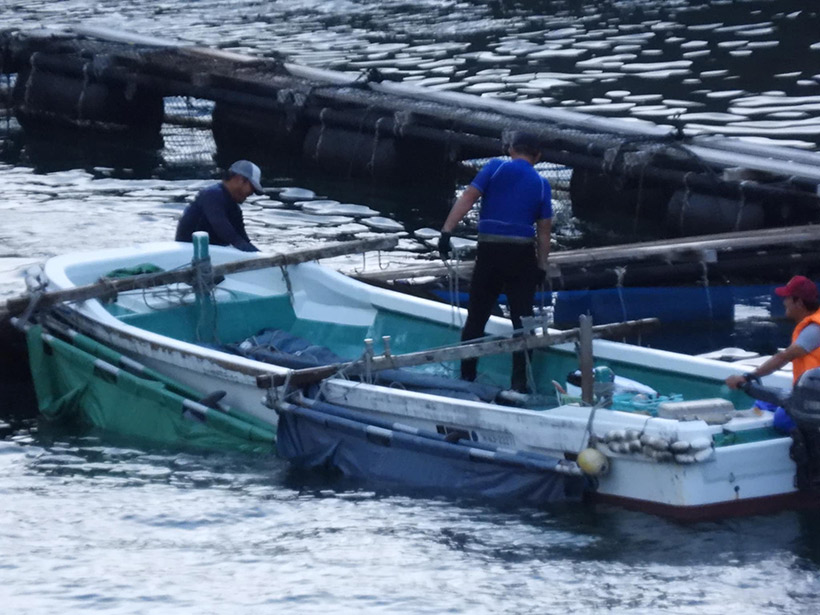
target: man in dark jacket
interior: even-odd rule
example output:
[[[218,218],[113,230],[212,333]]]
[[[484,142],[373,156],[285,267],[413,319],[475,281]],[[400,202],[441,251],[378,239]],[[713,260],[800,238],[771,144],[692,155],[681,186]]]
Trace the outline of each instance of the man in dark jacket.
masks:
[[[202,189],[191,204],[186,207],[178,223],[175,240],[180,241],[191,242],[193,233],[199,231],[208,232],[210,244],[224,246],[230,245],[242,251],[259,251],[250,241],[246,232],[242,213],[239,204],[243,203],[251,193],[262,194],[261,173],[258,166],[247,160],[239,160],[231,165],[223,181]]]

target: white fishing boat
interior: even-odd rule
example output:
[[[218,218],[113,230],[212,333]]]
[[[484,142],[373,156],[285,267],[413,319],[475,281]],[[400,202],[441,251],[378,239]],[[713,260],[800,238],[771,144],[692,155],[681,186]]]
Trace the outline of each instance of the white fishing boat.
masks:
[[[48,260],[43,268],[45,287],[34,293],[40,306],[59,304],[34,316],[44,327],[43,339],[92,339],[115,355],[96,357],[111,373],[144,371],[190,392],[181,414],[200,421],[207,415],[227,418],[266,441],[279,428],[279,452],[299,465],[329,467],[372,480],[426,488],[469,488],[475,466],[484,469],[476,490],[481,494],[522,496],[529,501],[575,497],[584,489],[598,499],[685,519],[744,514],[813,503],[813,493],[795,488],[796,463],[790,458],[791,438],[772,428],[772,413],[752,410],[752,399],[723,385],[724,378],[744,369],[742,363],[685,355],[601,339],[591,342],[592,361],[582,353],[582,396],[596,395],[591,406],[566,393],[567,377],[580,366],[574,341],[590,331],[562,332],[537,328],[513,338],[509,320],[492,316],[486,330],[493,337],[465,347],[457,342],[465,314],[461,309],[364,284],[307,259],[334,253],[331,249],[265,257],[195,242],[194,274],[191,244],[169,242],[63,255]],[[503,390],[509,381],[509,349],[534,348],[529,364],[536,393],[526,396]],[[126,430],[142,424],[139,436],[152,436],[139,418],[111,418],[131,411],[126,407],[100,409],[96,402],[92,413],[98,426]],[[481,356],[478,383],[465,383],[453,377],[459,356]],[[790,389],[791,374],[781,371],[764,379],[765,384]],[[371,241],[359,246],[372,249],[380,244]],[[538,497],[528,497],[527,489],[539,491]],[[117,282],[113,275],[131,274]]]

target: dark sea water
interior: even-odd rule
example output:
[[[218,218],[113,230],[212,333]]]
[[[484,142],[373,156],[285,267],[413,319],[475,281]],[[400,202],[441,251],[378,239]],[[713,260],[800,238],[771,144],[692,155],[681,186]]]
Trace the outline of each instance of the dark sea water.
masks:
[[[24,387],[14,386],[17,350],[3,347],[3,398],[0,408],[0,609],[5,613],[323,613],[817,613],[820,608],[820,520],[817,513],[798,512],[689,525],[610,507],[565,506],[538,510],[391,493],[294,473],[278,459],[157,449],[102,434],[57,429],[36,420]],[[0,27],[33,28],[79,23],[118,28],[263,56],[280,53],[297,62],[356,73],[371,68],[420,85],[681,126],[690,134],[730,134],[815,149],[820,138],[820,21],[815,2],[790,0],[425,1],[167,0],[160,2],[51,0],[0,3]],[[146,155],[66,137],[33,138],[5,115],[0,122],[0,298],[19,294],[26,267],[56,253],[171,238],[178,214],[196,190],[217,175],[218,153],[208,130],[165,124],[162,149]],[[264,169],[269,194],[244,206],[250,234],[264,250],[277,250],[389,231],[391,220],[405,231],[399,250],[389,255],[337,259],[334,264],[347,270],[431,258],[428,228],[439,228],[453,195],[400,194],[387,188],[334,180],[310,172]],[[786,327],[766,324],[771,313],[765,297],[737,311],[736,322],[701,326],[693,351],[733,342],[774,348],[787,342]],[[594,236],[558,201],[558,247],[576,247],[618,239]],[[205,102],[167,101],[168,113],[209,114]],[[376,214],[349,214],[326,200],[370,206]]]

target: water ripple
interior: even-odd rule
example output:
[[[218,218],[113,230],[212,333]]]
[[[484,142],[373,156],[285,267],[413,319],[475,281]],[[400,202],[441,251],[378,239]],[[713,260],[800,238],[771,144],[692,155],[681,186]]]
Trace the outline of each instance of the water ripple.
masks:
[[[546,510],[506,510],[478,503],[370,492],[324,479],[294,476],[280,460],[235,455],[179,453],[111,445],[106,437],[37,429],[22,431],[0,443],[0,489],[4,503],[0,535],[5,546],[0,593],[8,607],[27,612],[103,609],[118,613],[180,613],[242,609],[253,613],[278,607],[318,614],[332,604],[334,612],[522,613],[578,611],[716,613],[797,611],[814,603],[820,591],[818,551],[806,550],[807,539],[819,543],[817,524],[796,513],[740,521],[684,526],[617,509],[564,506]]]

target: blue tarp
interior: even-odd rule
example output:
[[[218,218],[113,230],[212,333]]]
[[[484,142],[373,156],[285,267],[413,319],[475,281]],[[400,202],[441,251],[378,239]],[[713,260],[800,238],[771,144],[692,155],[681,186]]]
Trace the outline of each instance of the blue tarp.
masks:
[[[788,414],[784,408],[773,403],[760,400],[756,400],[754,405],[762,410],[774,413],[773,420],[773,427],[784,434],[789,434],[796,426],[795,422]]]
[[[438,434],[409,429],[402,431],[387,428],[372,421],[361,421],[356,413],[329,404],[318,404],[313,408],[292,406],[280,412],[277,447],[279,455],[301,468],[337,471],[348,477],[363,479],[378,486],[420,489],[455,495],[477,496],[502,501],[515,501],[535,505],[551,502],[579,501],[588,482],[584,477],[567,475],[553,470],[558,460],[532,453],[506,454],[472,443],[450,443]]]
[[[554,321],[560,323],[577,322],[579,314],[591,314],[596,323],[601,324],[651,317],[658,317],[664,322],[673,322],[703,320],[732,320],[734,316],[734,301],[731,287],[723,286],[707,287],[629,287],[593,290],[561,291],[556,295]]]
[[[682,322],[696,320],[732,320],[734,316],[733,287],[719,286],[705,287],[629,287],[587,290],[557,291],[553,293],[536,294],[535,305],[552,305],[554,300],[554,323],[576,323],[580,315],[589,313],[597,324],[603,324],[647,317],[657,317],[666,322]],[[455,297],[449,291],[434,289],[433,294],[448,303],[453,303]],[[460,293],[457,298],[460,306],[469,307],[469,293]],[[500,295],[499,303],[506,304],[506,295]]]

